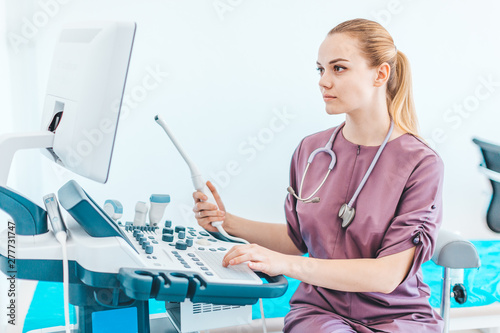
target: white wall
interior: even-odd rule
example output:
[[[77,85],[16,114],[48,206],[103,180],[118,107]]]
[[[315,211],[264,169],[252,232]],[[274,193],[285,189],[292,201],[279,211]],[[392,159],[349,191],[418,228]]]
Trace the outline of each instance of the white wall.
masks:
[[[41,13],[48,12],[52,16],[27,38],[25,44],[2,46],[0,54],[8,52],[10,75],[0,75],[0,87],[10,87],[13,103],[9,113],[2,112],[1,131],[11,130],[3,122],[11,117],[15,131],[38,129],[45,89],[53,48],[62,24],[79,20],[109,19],[134,20],[138,26],[126,91],[129,101],[120,123],[109,183],[100,185],[63,171],[35,152],[23,152],[16,160],[17,178],[9,181],[40,204],[42,195],[56,190],[69,179],[75,178],[99,202],[115,197],[124,203],[126,216],[131,220],[135,201],[146,201],[151,193],[170,193],[173,199],[166,216],[177,222],[185,222],[192,205],[192,187],[188,170],[171,143],[153,120],[154,114],[161,113],[186,149],[208,177],[216,182],[229,212],[252,219],[284,223],[283,203],[287,192],[289,160],[298,142],[306,135],[338,124],[343,118],[326,116],[317,84],[315,65],[318,47],[328,30],[344,20],[359,17],[377,20],[385,26],[394,37],[397,47],[409,56],[414,74],[414,88],[422,135],[432,143],[446,164],[445,191],[445,226],[460,231],[470,238],[499,238],[487,230],[483,218],[490,195],[489,185],[476,169],[481,157],[470,140],[475,135],[500,143],[498,106],[500,102],[500,55],[498,6],[495,1],[331,1],[197,0],[193,1],[153,0],[144,1],[120,0],[44,0],[20,2],[7,0],[7,36],[21,35],[27,24],[43,17]],[[144,98],[138,95],[143,81],[152,71],[157,73],[157,87],[148,91]],[[289,114],[278,131],[270,132],[270,124],[277,114]],[[223,182],[219,174],[236,162],[236,173]],[[253,155],[249,151],[252,138],[260,137],[265,141]],[[29,168],[18,162],[23,158],[31,159]],[[489,95],[478,100],[475,95],[478,90]],[[456,105],[461,106],[461,113],[457,113]],[[485,87],[484,81],[494,82]]]

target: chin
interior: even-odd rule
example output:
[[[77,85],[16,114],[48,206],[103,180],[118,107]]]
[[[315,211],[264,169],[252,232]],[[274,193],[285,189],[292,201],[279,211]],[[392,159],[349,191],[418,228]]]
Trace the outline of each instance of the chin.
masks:
[[[329,107],[328,104],[325,108],[326,113],[330,115],[337,115],[345,113],[346,112],[338,108]]]

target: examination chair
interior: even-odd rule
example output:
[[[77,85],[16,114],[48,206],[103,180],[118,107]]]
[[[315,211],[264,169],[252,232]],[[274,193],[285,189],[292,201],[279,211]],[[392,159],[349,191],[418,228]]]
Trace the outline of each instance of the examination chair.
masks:
[[[458,303],[466,302],[467,297],[467,292],[464,286],[458,284],[451,287],[451,279],[450,277],[451,269],[458,269],[480,267],[480,261],[476,249],[473,244],[469,242],[462,237],[446,230],[441,230],[438,238],[436,250],[432,259],[436,264],[444,267],[443,282],[441,301],[441,314],[445,322],[444,333],[449,332],[450,300],[453,296]],[[473,142],[479,147],[483,157],[483,163],[481,163],[479,168],[480,172],[487,176],[490,181],[493,191],[490,203],[487,211],[486,220],[488,227],[496,233],[500,233],[500,146],[477,139],[473,138]]]
[[[436,247],[432,260],[436,264],[443,267],[443,282],[441,292],[441,315],[444,320],[444,326],[443,333],[448,333],[449,329],[451,298],[452,296],[460,304],[466,303],[467,298],[467,292],[464,284],[455,284],[452,288],[451,283],[451,270],[455,269],[476,268],[480,266],[480,261],[478,253],[474,245],[460,235],[445,229],[441,229],[438,236]]]
[[[446,322],[445,333],[447,332],[449,319],[450,298],[444,296],[452,294],[460,304],[462,289],[463,286],[454,286],[454,294],[451,293],[449,277],[450,273],[450,269],[459,268],[480,267],[479,258],[474,256],[475,248],[470,247],[464,239],[460,239],[460,236],[452,234],[446,231],[442,231],[439,236],[438,241],[437,248],[433,258],[435,263],[444,267],[444,273],[443,290],[441,306],[442,315]],[[493,144],[473,137],[472,141],[479,147],[482,154],[483,160],[479,167],[479,171],[489,179],[492,187],[492,194],[486,216],[487,227],[496,233],[500,233],[500,145]],[[500,328],[495,328],[495,332],[500,331]],[[464,295],[466,300],[466,292],[463,288]]]
[[[480,172],[487,176],[492,186],[493,194],[487,212],[486,221],[489,228],[496,233],[500,233],[500,159],[500,146],[480,140],[476,138],[473,138],[473,142],[478,145],[482,154],[484,161],[481,163],[479,168]]]

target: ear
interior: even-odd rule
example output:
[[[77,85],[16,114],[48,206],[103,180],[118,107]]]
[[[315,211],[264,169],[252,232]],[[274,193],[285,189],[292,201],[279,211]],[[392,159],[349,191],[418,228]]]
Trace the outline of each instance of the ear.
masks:
[[[385,63],[383,63],[377,68],[376,73],[376,77],[374,81],[374,86],[376,87],[380,87],[384,85],[388,80],[390,76],[390,68],[389,64]]]

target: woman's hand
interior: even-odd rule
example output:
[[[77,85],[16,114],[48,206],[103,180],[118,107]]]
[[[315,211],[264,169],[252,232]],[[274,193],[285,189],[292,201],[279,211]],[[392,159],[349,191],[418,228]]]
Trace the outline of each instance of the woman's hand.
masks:
[[[230,265],[236,265],[248,261],[248,266],[253,270],[260,271],[270,276],[275,276],[281,274],[286,274],[290,266],[290,262],[292,257],[278,252],[273,251],[255,244],[251,244],[247,245],[237,245],[230,249],[223,259],[222,265],[226,267]]]
[[[217,203],[218,209],[216,205],[206,202],[204,202],[208,199],[206,195],[199,191],[194,192],[193,196],[195,203],[193,210],[196,218],[199,225],[208,231],[214,232],[218,232],[217,228],[213,227],[210,222],[220,221],[224,221],[226,216],[225,207],[218,193],[213,184],[209,181],[207,181],[207,185],[214,197]]]

